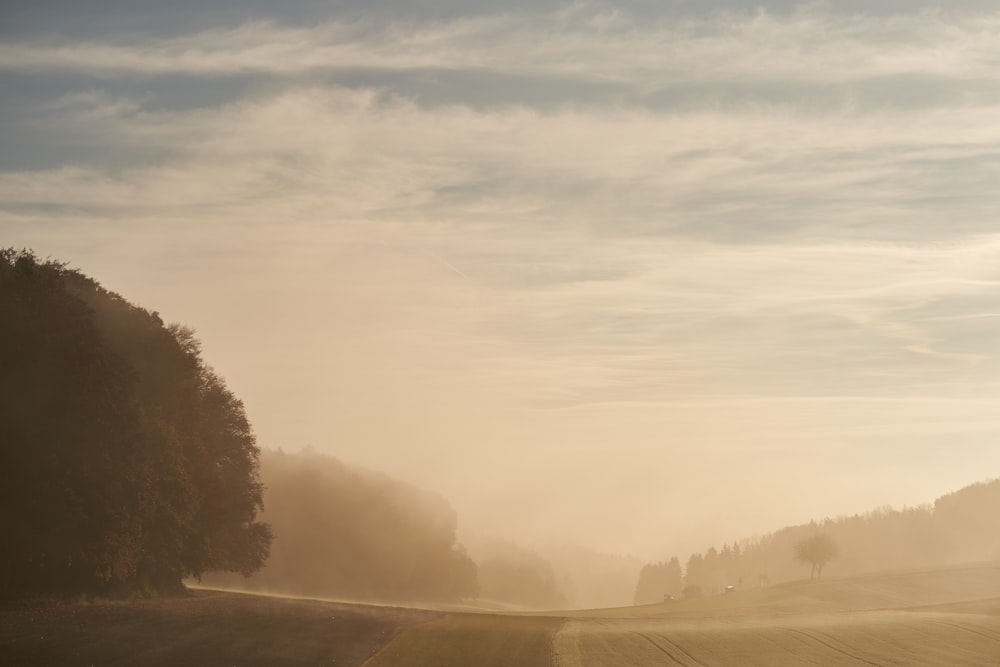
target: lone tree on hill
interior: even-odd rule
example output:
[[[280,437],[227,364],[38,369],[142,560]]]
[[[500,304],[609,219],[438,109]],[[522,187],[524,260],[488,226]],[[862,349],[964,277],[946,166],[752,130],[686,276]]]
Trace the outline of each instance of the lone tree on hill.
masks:
[[[817,534],[811,537],[801,540],[794,546],[794,556],[797,561],[810,564],[812,569],[810,579],[821,577],[824,566],[839,553],[839,549],[832,539],[823,534]]]

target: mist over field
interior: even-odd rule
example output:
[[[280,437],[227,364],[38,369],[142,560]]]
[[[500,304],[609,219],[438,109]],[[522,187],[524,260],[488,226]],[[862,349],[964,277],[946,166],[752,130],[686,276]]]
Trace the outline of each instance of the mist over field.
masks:
[[[125,393],[133,375],[148,394],[112,416],[177,454],[138,456],[128,478],[145,504],[135,515],[114,516],[130,539],[94,538],[120,555],[93,567],[138,576],[145,525],[158,517],[177,530],[160,536],[187,566],[167,569],[170,581],[223,568],[204,580],[254,590],[368,601],[479,601],[499,609],[606,607],[661,599],[675,569],[699,571],[702,591],[809,576],[794,545],[820,531],[840,545],[825,574],[832,576],[1000,558],[997,542],[975,538],[997,504],[1000,373],[1000,13],[992,2],[738,1],[469,3],[333,2],[70,3],[42,0],[0,6],[0,245],[64,263],[147,314],[114,305],[143,323],[133,340],[102,318],[64,329],[53,345],[78,339],[119,371],[113,385]],[[208,473],[235,462],[248,487],[238,511],[257,551],[243,562],[207,537],[196,560],[180,548],[214,490]],[[207,422],[188,434],[180,384],[198,387],[187,411],[224,403],[227,428]],[[194,465],[204,433],[242,437],[240,455]],[[172,478],[149,471],[177,470],[185,501],[162,511]],[[32,401],[54,382],[4,387],[4,396]],[[38,341],[41,326],[8,335],[12,351]],[[188,368],[144,366],[151,348]],[[63,297],[50,293],[46,314],[54,322]],[[259,519],[274,529],[268,560]],[[944,499],[964,488],[960,513]],[[65,506],[77,511],[78,493],[65,492]],[[12,297],[10,313],[35,312]],[[267,561],[249,580],[238,573]]]
[[[356,667],[918,665],[952,667],[1000,664],[1000,8],[990,0],[512,0],[503,4],[478,0],[198,0],[6,0],[0,3],[0,517],[0,662],[5,664],[196,665],[346,665]]]
[[[648,605],[765,588],[803,579],[803,566],[809,566],[809,581],[930,568],[952,568],[1000,561],[1000,536],[990,528],[1000,520],[1000,479],[973,484],[923,505],[826,518],[710,547],[704,552],[641,565],[638,559],[553,541],[535,549],[491,533],[459,532],[457,513],[444,497],[387,474],[350,465],[310,448],[295,452],[259,448],[242,402],[202,357],[201,343],[189,327],[165,323],[158,313],[132,303],[67,265],[8,248],[0,250],[0,318],[9,324],[0,333],[0,365],[6,370],[0,388],[0,512],[12,536],[0,548],[0,603],[54,598],[183,595],[187,585],[331,600],[498,612],[521,610],[544,611]],[[239,603],[225,613],[247,613]]]

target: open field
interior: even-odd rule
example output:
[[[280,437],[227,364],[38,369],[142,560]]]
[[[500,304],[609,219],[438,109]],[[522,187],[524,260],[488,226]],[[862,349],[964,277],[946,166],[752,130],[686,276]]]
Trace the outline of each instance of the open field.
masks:
[[[599,667],[603,665],[1000,665],[1000,563],[882,574],[837,580],[805,581],[669,603],[624,608],[525,614],[436,611],[202,591],[177,599],[0,607],[0,665],[177,665],[364,665],[370,667],[437,665]]]
[[[460,667],[470,665],[486,667],[547,667],[555,661],[553,639],[564,621],[556,617],[473,614],[451,614],[430,622],[410,627],[367,663],[364,667],[419,667],[429,665],[440,667]]]
[[[1000,664],[1000,618],[952,613],[921,613],[897,611],[877,611],[755,619],[749,618],[674,620],[633,619],[587,619],[570,621],[556,637],[557,664],[565,667],[615,665],[937,665],[943,666]]]
[[[389,641],[404,627],[440,616],[437,612],[420,610],[267,597],[209,591],[195,591],[189,596],[164,599],[0,607],[0,665],[11,667],[43,665],[158,666],[195,665],[231,667],[289,665],[359,665]]]
[[[564,667],[614,665],[885,665],[1000,665],[1000,565],[989,565],[881,574],[836,580],[798,582],[689,600],[630,608],[576,612],[555,638],[557,664]]]
[[[765,587],[744,589],[731,594],[713,595],[666,603],[614,609],[583,610],[570,613],[575,618],[641,617],[682,618],[781,615],[899,609],[963,603],[1000,597],[1000,563],[983,563],[943,568],[934,568],[863,575],[848,578],[790,582]]]
[[[562,667],[626,665],[940,665],[1000,665],[1000,564],[985,565],[869,575],[842,580],[804,581],[656,605],[529,615],[448,615],[429,623],[411,626],[373,658],[365,667],[400,665],[558,665]],[[549,652],[542,639],[550,639],[552,648]]]

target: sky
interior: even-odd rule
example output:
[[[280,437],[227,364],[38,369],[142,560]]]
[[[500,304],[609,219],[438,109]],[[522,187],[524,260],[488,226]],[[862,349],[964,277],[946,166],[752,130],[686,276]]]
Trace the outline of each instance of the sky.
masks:
[[[312,448],[405,479],[444,495],[457,510],[461,529],[536,544],[570,542],[657,560],[824,517],[920,503],[1000,473],[1000,14],[994,2],[605,2],[199,1],[161,2],[0,0],[0,242],[69,263],[129,300],[197,330],[205,358],[245,403],[261,447]]]

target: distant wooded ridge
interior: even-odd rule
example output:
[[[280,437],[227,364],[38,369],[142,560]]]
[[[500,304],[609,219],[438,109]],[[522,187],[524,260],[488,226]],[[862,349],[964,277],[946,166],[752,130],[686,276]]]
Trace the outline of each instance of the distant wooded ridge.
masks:
[[[681,597],[722,592],[727,586],[754,587],[808,577],[809,567],[795,557],[796,545],[817,535],[828,537],[836,547],[837,552],[823,571],[826,576],[845,576],[918,567],[1000,560],[1000,478],[973,484],[939,498],[932,504],[898,510],[886,506],[864,513],[787,527],[761,537],[745,539],[691,555],[683,567],[677,558],[645,565],[640,572],[634,596],[635,604],[662,602],[665,596]]]

